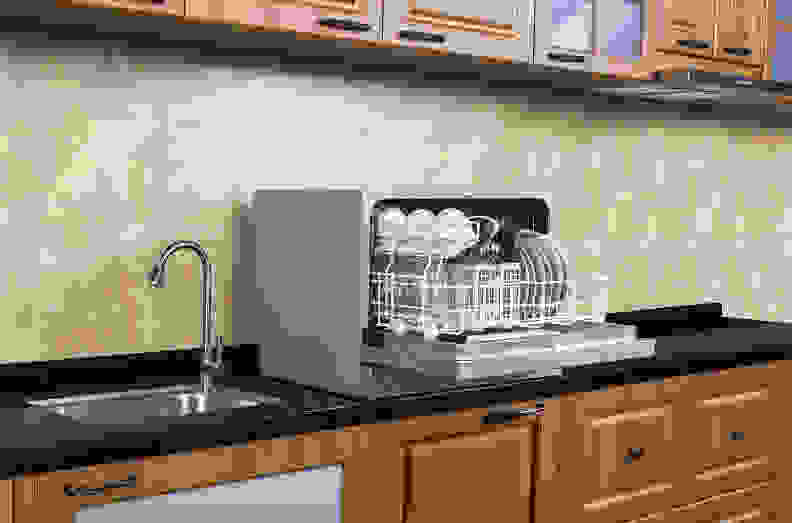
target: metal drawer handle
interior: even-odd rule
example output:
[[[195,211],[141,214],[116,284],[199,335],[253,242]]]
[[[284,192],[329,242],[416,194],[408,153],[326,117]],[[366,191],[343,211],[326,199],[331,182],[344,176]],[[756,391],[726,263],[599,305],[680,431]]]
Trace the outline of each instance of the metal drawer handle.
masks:
[[[731,55],[742,56],[749,56],[752,54],[752,50],[749,48],[724,48],[725,52]]]
[[[734,431],[728,433],[728,439],[732,441],[740,441],[744,440],[744,432],[738,431],[740,432]]]
[[[625,464],[631,464],[635,460],[639,459],[645,455],[645,450],[642,448],[630,448],[627,455],[624,459]]]
[[[485,425],[502,424],[520,417],[531,416],[540,416],[544,414],[544,405],[538,402],[536,408],[529,408],[525,409],[515,408],[495,408],[489,411],[486,415],[482,416],[481,423]]]
[[[102,487],[97,487],[93,488],[87,487],[75,487],[68,485],[64,487],[64,493],[68,496],[88,496],[103,495],[106,489],[127,488],[134,488],[136,485],[136,475],[133,473],[128,476],[128,479],[124,480],[112,480],[106,481]]]
[[[681,46],[696,49],[707,49],[711,48],[711,42],[702,40],[677,40],[677,44]]]
[[[340,18],[326,17],[318,18],[318,24],[325,27],[347,31],[360,32],[367,32],[373,30],[372,26],[358,21]]]
[[[550,60],[563,63],[585,63],[585,56],[563,53],[548,53],[546,57]]]
[[[444,43],[446,39],[445,35],[412,30],[401,30],[398,34],[400,39],[404,39],[414,41],[421,41],[431,43]]]

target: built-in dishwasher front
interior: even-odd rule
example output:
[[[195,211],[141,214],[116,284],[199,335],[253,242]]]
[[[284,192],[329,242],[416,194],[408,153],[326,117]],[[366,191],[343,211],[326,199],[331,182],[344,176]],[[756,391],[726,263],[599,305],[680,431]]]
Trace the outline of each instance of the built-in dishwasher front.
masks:
[[[295,472],[263,476],[251,480],[220,483],[211,487],[180,490],[158,496],[131,498],[110,504],[85,507],[74,515],[74,523],[170,523],[174,522],[205,523],[287,523],[296,522],[335,523],[341,521],[340,506],[343,471],[341,465],[313,468]]]

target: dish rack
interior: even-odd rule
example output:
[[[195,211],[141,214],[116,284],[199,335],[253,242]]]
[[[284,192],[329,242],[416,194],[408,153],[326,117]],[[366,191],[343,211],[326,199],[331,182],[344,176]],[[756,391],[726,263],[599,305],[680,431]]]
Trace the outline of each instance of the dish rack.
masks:
[[[564,309],[565,299],[554,300],[552,296],[570,293],[566,282],[554,281],[531,281],[526,278],[521,264],[517,262],[470,265],[450,263],[448,259],[418,253],[399,263],[391,261],[383,271],[370,271],[371,307],[378,327],[386,328],[397,334],[416,331],[428,338],[436,338],[443,335],[459,336],[465,333],[477,333],[495,330],[507,330],[539,328],[551,321],[555,324],[572,324],[576,319]]]

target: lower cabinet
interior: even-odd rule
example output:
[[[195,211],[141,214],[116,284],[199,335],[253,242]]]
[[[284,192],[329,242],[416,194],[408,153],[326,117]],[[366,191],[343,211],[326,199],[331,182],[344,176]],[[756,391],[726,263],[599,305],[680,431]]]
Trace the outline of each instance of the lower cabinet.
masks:
[[[789,494],[792,489],[792,457],[784,428],[787,400],[792,394],[792,362],[782,361],[763,365],[570,394],[544,401],[543,409],[530,402],[395,420],[242,445],[27,476],[0,484],[0,523],[28,523],[94,523],[136,521],[246,522],[337,521],[352,523],[499,522],[542,523],[737,522],[791,521]]]
[[[506,428],[481,434],[467,435],[442,440],[410,444],[406,449],[408,487],[405,503],[405,523],[433,523],[439,521],[448,521],[478,523],[485,521],[509,522],[516,521],[527,523],[531,521],[532,470],[535,426]]]
[[[358,440],[355,430],[318,433],[215,449],[199,449],[188,453],[149,457],[136,460],[26,476],[13,482],[13,522],[18,523],[115,523],[138,522],[161,523],[177,521],[243,523],[309,521],[332,523],[339,521],[342,508],[343,461],[353,453]]]

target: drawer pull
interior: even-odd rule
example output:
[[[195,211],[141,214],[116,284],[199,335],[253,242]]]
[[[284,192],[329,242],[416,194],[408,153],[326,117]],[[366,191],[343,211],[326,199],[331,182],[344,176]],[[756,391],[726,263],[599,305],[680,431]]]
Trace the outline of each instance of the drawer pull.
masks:
[[[749,56],[752,54],[752,50],[749,48],[733,48],[729,47],[723,49],[726,53],[732,55],[746,57],[744,56]]]
[[[732,441],[740,441],[744,440],[744,432],[741,432],[733,431],[728,433],[728,439]]]
[[[585,56],[579,55],[564,53],[551,52],[547,54],[547,58],[552,61],[564,63],[585,63]]]
[[[91,488],[89,487],[76,487],[68,485],[64,487],[64,493],[68,496],[88,496],[103,495],[106,489],[127,488],[134,488],[136,485],[136,474],[130,474],[126,480],[112,480],[106,481],[102,487]]]
[[[625,464],[630,464],[634,461],[644,456],[645,452],[643,448],[630,448],[627,454],[624,459]]]
[[[414,41],[420,41],[430,43],[445,43],[445,35],[412,30],[401,30],[398,34],[400,39],[404,39]]]
[[[677,44],[680,46],[695,49],[707,49],[711,48],[711,42],[702,40],[677,40]]]
[[[371,25],[348,19],[328,17],[318,18],[318,24],[327,28],[357,32],[367,32],[373,29]]]
[[[481,423],[485,425],[501,424],[520,417],[531,416],[541,416],[544,412],[544,408],[538,404],[536,408],[521,409],[519,408],[494,408],[487,413],[486,415],[482,416]]]

